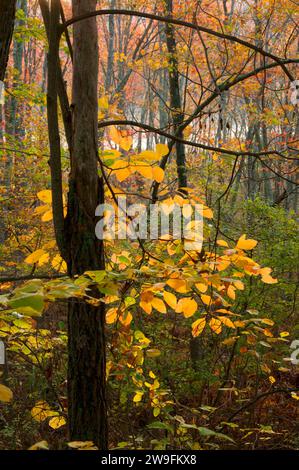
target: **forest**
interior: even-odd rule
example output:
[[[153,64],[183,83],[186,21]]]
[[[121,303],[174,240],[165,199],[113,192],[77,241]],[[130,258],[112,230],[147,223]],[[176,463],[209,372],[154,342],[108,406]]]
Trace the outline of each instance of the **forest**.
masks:
[[[299,106],[299,23],[299,3],[294,0],[23,0],[0,0],[0,450],[75,451],[199,451],[298,451],[299,349],[298,294],[299,243],[298,232]]]

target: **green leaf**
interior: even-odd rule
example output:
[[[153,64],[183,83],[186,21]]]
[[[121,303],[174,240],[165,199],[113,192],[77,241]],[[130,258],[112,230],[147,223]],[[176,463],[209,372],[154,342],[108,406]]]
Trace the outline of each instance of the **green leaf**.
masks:
[[[174,432],[174,427],[166,423],[164,423],[160,421],[155,421],[146,426],[150,429],[157,429],[166,430],[172,433],[173,434]]]
[[[21,313],[31,316],[39,316],[42,314],[44,307],[44,296],[39,293],[30,294],[21,293],[9,300],[9,307]]]

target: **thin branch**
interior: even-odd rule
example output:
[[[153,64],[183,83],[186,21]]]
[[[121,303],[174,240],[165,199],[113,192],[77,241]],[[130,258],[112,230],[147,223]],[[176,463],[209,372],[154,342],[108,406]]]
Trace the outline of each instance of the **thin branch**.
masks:
[[[12,277],[8,277],[0,278],[0,284],[2,283],[13,282],[17,282],[31,280],[39,279],[42,280],[47,280],[58,279],[68,277],[64,274],[59,274],[55,275],[28,275]]]
[[[291,81],[296,80],[286,67],[282,58],[276,56],[256,45],[235,36],[212,30],[212,29],[186,21],[170,17],[164,17],[154,14],[132,10],[120,9],[102,9],[91,12],[72,18],[63,25],[62,24],[60,30],[61,34],[70,26],[80,21],[82,21],[91,17],[106,15],[119,15],[140,17],[175,25],[182,26],[206,33],[216,37],[238,43],[261,54],[265,57],[269,57],[279,64],[285,73]]]
[[[271,395],[274,394],[278,393],[289,394],[293,392],[298,392],[299,388],[295,388],[293,389],[281,389],[271,390],[267,392],[261,393],[262,394],[256,396],[255,399],[246,404],[245,404],[236,411],[231,415],[230,416],[227,421],[230,422],[240,413],[246,409],[252,406],[258,401],[261,399]]]
[[[146,124],[134,121],[128,120],[110,120],[99,123],[98,127],[101,128],[108,127],[114,125],[127,125],[140,128],[146,131],[156,133],[170,140],[194,147],[200,148],[204,150],[211,151],[227,155],[238,156],[248,156],[252,157],[257,158],[264,156],[276,155],[282,158],[292,160],[299,160],[299,158],[289,158],[285,156],[279,152],[275,150],[271,150],[259,152],[245,151],[236,151],[228,149],[211,146],[194,142],[184,139],[182,139],[175,135],[170,134],[162,130]]]
[[[66,40],[68,47],[72,63],[73,61],[73,49],[69,33],[67,27],[65,31],[66,39]],[[63,24],[65,24],[66,20],[64,12],[63,6],[60,1],[60,12],[62,23]]]

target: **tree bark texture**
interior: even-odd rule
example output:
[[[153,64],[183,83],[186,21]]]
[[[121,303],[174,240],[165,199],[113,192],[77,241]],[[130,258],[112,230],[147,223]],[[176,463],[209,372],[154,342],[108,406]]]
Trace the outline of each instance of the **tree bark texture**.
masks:
[[[71,157],[71,171],[70,175],[67,226],[67,241],[69,249],[68,270],[71,277],[89,270],[99,270],[104,269],[103,245],[95,236],[95,212],[97,205],[103,201],[103,184],[98,175],[98,37],[96,17],[80,22],[74,25],[73,40],[73,98],[72,102],[73,116],[73,151]],[[91,440],[101,449],[107,449],[107,435],[105,358],[104,305],[94,306],[77,298],[70,301],[68,322],[69,336],[68,387],[69,411],[69,428],[71,440]],[[75,16],[96,10],[96,0],[73,0],[73,15]]]
[[[0,0],[0,80],[3,81],[5,76],[5,73],[8,61],[10,46],[12,39],[13,32],[14,28],[14,24],[16,7],[16,1],[12,0]]]

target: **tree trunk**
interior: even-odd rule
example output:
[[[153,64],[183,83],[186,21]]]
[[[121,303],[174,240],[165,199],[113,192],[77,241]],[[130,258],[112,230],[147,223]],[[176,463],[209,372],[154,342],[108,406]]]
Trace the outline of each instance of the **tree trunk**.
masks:
[[[179,138],[183,139],[183,132],[180,127],[184,120],[184,114],[182,110],[181,95],[180,96],[179,77],[176,43],[173,26],[170,24],[166,23],[165,29],[166,35],[166,43],[169,56],[169,78],[170,100],[170,104],[172,112],[172,118],[174,130]],[[185,148],[184,144],[180,142],[176,142],[176,156],[178,180],[178,187],[179,189],[187,187],[187,178],[186,165]],[[173,4],[172,0],[166,0],[167,14],[172,17],[173,11]]]
[[[8,60],[11,41],[14,27],[14,23],[16,6],[16,1],[12,0],[0,0],[0,80],[4,80],[6,68]]]
[[[16,7],[16,1],[12,0],[0,0],[0,80],[4,81],[8,61],[11,42],[14,28],[14,24]],[[11,162],[9,157],[5,154],[5,164],[3,169],[3,173],[0,177],[0,185],[4,186],[8,192],[10,188],[10,168]],[[0,143],[5,142],[5,112],[4,105],[0,104]],[[0,222],[0,244],[4,243],[6,236],[6,226],[5,222],[1,217]],[[7,211],[7,205],[4,203],[3,212]]]
[[[71,170],[69,192],[67,229],[67,239],[70,251],[68,262],[68,269],[71,276],[83,273],[88,270],[99,270],[104,268],[103,245],[95,236],[95,211],[98,204],[103,201],[103,188],[98,176],[98,37],[96,17],[74,24],[73,49],[74,57],[73,80],[73,153],[71,157]],[[101,449],[107,449],[107,435],[105,359],[104,310],[103,304],[97,307],[77,299],[72,299],[69,308],[68,328],[69,338],[68,387],[70,440],[91,440]],[[73,0],[73,15],[77,16],[96,9],[97,0]]]

